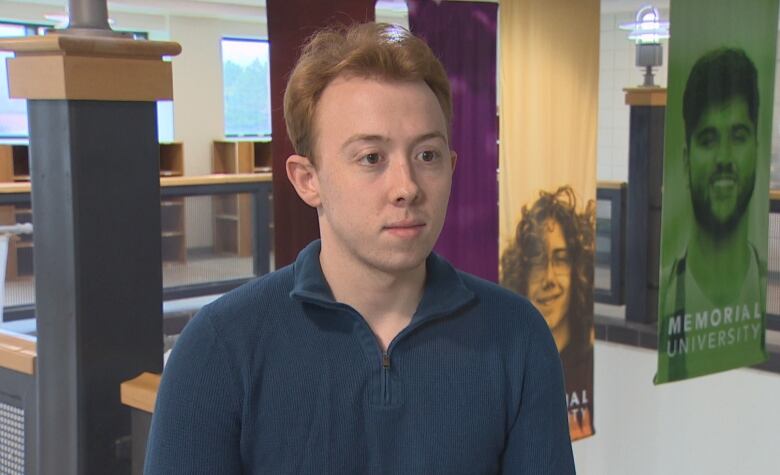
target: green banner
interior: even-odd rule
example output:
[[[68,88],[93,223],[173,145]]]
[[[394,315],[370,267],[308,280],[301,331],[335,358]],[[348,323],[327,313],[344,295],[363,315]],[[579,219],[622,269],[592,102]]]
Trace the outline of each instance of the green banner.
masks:
[[[675,381],[759,363],[766,359],[765,332],[769,181],[778,7],[778,0],[672,0],[671,5],[671,30],[666,118],[658,329],[659,335],[657,383]]]

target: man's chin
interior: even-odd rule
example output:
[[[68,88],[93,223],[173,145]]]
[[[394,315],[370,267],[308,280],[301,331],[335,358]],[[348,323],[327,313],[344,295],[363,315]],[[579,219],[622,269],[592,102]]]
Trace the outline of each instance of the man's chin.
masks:
[[[710,203],[706,204],[702,203],[698,205],[694,202],[694,213],[697,223],[709,233],[716,236],[725,235],[729,234],[735,229],[744,215],[747,207],[747,201],[744,203],[737,202],[730,205],[714,206]]]
[[[418,248],[401,251],[397,250],[387,252],[382,255],[374,256],[373,261],[373,266],[383,272],[390,274],[401,274],[413,271],[424,265],[430,251],[426,252],[418,247]]]
[[[701,219],[697,219],[697,222],[710,233],[716,235],[723,235],[728,234],[735,229],[740,219],[741,215],[734,212],[727,214],[711,212]]]

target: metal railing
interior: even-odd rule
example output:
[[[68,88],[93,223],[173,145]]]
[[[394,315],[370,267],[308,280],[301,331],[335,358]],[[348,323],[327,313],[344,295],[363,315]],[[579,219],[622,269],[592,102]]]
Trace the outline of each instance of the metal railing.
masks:
[[[163,279],[163,299],[167,301],[200,296],[224,293],[271,269],[271,181],[270,174],[250,174],[243,175],[161,178],[161,240]],[[11,298],[7,297],[2,319],[7,322],[35,317],[34,288],[34,276],[32,270],[32,241],[12,244],[10,251],[19,253],[8,258],[15,260],[6,282],[6,293],[12,293]],[[29,222],[32,218],[29,183],[6,186],[0,194],[0,213],[7,208],[6,216],[15,216],[18,222]],[[228,236],[220,236],[219,222],[225,219],[233,229],[225,231]],[[192,244],[192,234],[198,234],[200,243]],[[182,229],[169,229],[171,220]],[[242,242],[233,246],[224,243],[229,240]],[[13,292],[23,293],[14,299]],[[222,248],[217,250],[217,240]]]

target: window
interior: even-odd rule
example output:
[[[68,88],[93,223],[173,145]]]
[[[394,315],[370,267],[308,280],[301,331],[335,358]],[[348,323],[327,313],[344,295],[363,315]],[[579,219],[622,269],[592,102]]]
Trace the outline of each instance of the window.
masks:
[[[6,58],[13,57],[13,53],[2,51],[0,55],[0,139],[26,138],[28,135],[26,101],[22,99],[9,99],[6,66]],[[35,25],[29,25],[9,23],[0,23],[0,37],[11,37],[30,36],[43,33],[43,27]]]
[[[6,59],[12,57],[14,53],[2,51],[0,55],[0,140],[7,139],[18,139],[25,140],[29,137],[26,102],[24,99],[9,99],[7,79]],[[158,123],[158,138],[160,142],[173,141],[173,107],[171,101],[157,101]],[[49,26],[0,22],[0,37],[13,37],[42,35],[50,28]],[[133,39],[146,39],[149,35],[144,32],[132,32]]]
[[[270,136],[271,130],[269,56],[269,43],[264,40],[255,40],[223,38],[221,43],[222,47],[225,131],[225,137],[258,136]]]

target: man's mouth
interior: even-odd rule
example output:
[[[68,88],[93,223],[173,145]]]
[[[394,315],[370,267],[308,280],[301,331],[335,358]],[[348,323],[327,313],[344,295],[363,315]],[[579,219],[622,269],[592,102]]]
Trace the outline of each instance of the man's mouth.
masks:
[[[736,175],[729,173],[724,174],[722,173],[720,174],[714,175],[710,181],[711,184],[716,187],[721,186],[733,186],[736,182]]]
[[[720,195],[729,195],[735,190],[737,182],[736,177],[732,174],[719,174],[714,176],[710,181],[713,193],[716,197]]]
[[[385,225],[383,229],[393,235],[400,237],[414,237],[420,234],[426,225],[425,222],[418,220],[402,220]]]

